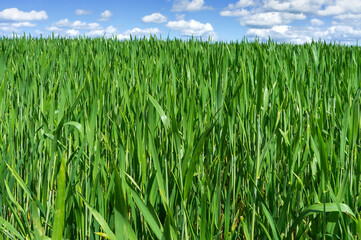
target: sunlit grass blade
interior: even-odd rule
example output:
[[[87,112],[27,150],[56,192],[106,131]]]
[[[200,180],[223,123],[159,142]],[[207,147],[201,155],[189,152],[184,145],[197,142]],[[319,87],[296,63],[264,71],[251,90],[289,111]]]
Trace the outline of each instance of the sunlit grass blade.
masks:
[[[34,230],[35,238],[41,240],[47,239],[45,235],[44,230],[42,226],[40,217],[38,213],[38,209],[36,204],[37,203],[33,201],[31,204],[31,215],[34,227]]]
[[[87,208],[90,210],[90,213],[100,225],[109,239],[114,240],[116,240],[117,239],[115,235],[111,230],[109,226],[105,220],[98,211],[97,211],[92,207],[90,205],[84,198],[83,196],[79,194],[79,195],[82,199]]]
[[[25,238],[18,232],[14,226],[11,226],[13,225],[4,219],[5,218],[0,217],[0,225],[2,228],[2,230],[6,230],[10,232],[8,232],[9,236],[13,236],[14,238],[16,237],[21,240],[25,240]]]
[[[54,217],[52,233],[52,240],[60,240],[63,238],[63,234],[65,222],[65,211],[66,189],[66,168],[65,157],[63,157],[60,164],[60,167],[58,175],[57,180],[56,196]]]

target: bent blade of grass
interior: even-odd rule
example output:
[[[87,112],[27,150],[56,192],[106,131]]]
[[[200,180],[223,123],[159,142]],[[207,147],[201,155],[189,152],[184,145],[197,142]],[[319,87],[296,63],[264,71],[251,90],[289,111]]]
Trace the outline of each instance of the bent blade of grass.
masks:
[[[83,127],[80,123],[73,121],[69,121],[71,122],[64,123],[63,127],[64,126],[68,126],[66,125],[70,126],[74,126],[81,134],[82,138],[84,137],[84,132]]]
[[[28,196],[30,198],[32,198],[32,194],[28,187],[26,185],[24,181],[23,180],[15,170],[11,168],[9,164],[7,162],[6,164],[7,166],[11,172],[14,177],[17,181],[21,187],[25,192]]]
[[[109,226],[105,220],[97,210],[96,210],[92,207],[91,206],[79,192],[78,193],[79,195],[82,199],[87,208],[90,210],[90,213],[96,220],[105,232],[107,235],[109,239],[113,240],[117,240],[116,236],[115,235],[112,231]]]
[[[347,232],[344,217],[342,214],[342,211],[340,206],[340,202],[338,198],[335,195],[331,186],[329,185],[327,186],[332,200],[334,201],[339,212],[341,217],[341,224],[343,228],[345,233]],[[329,233],[330,232],[334,232],[334,227],[337,225],[334,223],[330,223],[333,224],[329,227],[330,229]],[[342,191],[341,189],[340,191]]]
[[[15,205],[20,212],[26,215],[24,210],[18,202],[18,201],[15,200],[15,198],[10,190],[6,180],[4,180],[4,184],[7,192],[8,194],[8,196],[13,204]]]
[[[134,200],[138,208],[142,214],[144,218],[144,219],[157,237],[159,239],[161,239],[163,235],[163,228],[160,226],[159,225],[156,219],[155,219],[150,211],[139,196],[138,195],[130,186],[129,189]]]
[[[169,127],[169,120],[164,111],[157,101],[149,94],[147,94],[147,96],[148,98],[156,109],[166,129],[167,131]]]
[[[319,204],[315,204],[305,208],[297,218],[290,228],[289,232],[289,236],[290,238],[293,231],[294,231],[304,218],[312,214],[319,213],[324,213],[337,212],[341,211],[341,212],[346,214],[352,218],[354,220],[356,219],[355,215],[348,205],[341,203],[337,204],[337,203],[321,203]]]

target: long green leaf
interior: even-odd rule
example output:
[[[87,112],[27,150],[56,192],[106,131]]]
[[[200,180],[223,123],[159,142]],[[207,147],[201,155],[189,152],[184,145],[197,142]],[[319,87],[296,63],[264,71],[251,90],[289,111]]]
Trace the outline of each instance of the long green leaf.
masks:
[[[296,229],[304,218],[312,214],[327,212],[325,213],[335,212],[339,212],[339,208],[344,213],[355,219],[355,215],[348,205],[341,203],[340,202],[339,206],[335,203],[326,203],[324,204],[315,204],[308,207],[304,209],[296,219],[295,221],[290,228],[289,233],[290,234]]]
[[[85,199],[80,193],[79,195],[82,199],[87,208],[90,210],[90,213],[96,220],[100,225],[104,231],[109,237],[109,239],[116,240],[117,240],[117,238],[113,232],[111,230],[109,226],[105,220],[100,213],[93,208]]]
[[[63,234],[65,222],[65,210],[66,188],[66,173],[65,154],[61,161],[60,167],[57,180],[56,199],[55,205],[55,209],[53,225],[52,236],[52,240],[60,240],[63,238]]]

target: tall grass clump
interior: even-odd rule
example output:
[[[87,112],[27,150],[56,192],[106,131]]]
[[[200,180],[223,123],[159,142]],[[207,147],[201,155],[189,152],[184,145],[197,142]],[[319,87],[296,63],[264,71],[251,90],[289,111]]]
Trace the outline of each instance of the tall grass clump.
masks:
[[[0,239],[229,239],[359,239],[361,232],[361,199],[360,195],[361,157],[361,115],[360,111],[361,73],[361,52],[359,47],[317,42],[302,45],[250,42],[244,41],[231,43],[171,40],[161,41],[154,38],[119,41],[115,39],[19,38],[3,38],[0,43]]]

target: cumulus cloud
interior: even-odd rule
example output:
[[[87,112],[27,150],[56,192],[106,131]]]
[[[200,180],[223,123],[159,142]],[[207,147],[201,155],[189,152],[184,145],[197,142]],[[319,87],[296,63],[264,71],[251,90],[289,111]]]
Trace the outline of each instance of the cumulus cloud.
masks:
[[[100,25],[97,23],[89,23],[78,21],[76,21],[72,22],[67,19],[63,19],[55,23],[51,26],[45,28],[46,31],[52,32],[56,34],[56,36],[63,36],[74,37],[78,36],[82,34],[89,37],[105,37],[107,38],[112,37],[117,35],[117,29],[113,26],[104,27]]]
[[[75,37],[81,34],[80,33],[79,31],[74,29],[69,29],[71,30],[68,30],[65,32],[66,36],[73,37]]]
[[[328,28],[329,33],[333,35],[336,38],[343,39],[347,39],[360,38],[361,36],[361,29],[359,28],[357,29],[351,26],[339,25],[335,25],[337,26],[332,26]]]
[[[184,14],[176,14],[176,20],[184,20],[186,15]]]
[[[276,25],[269,29],[256,28],[252,28],[248,30],[246,34],[248,35],[260,37],[260,38],[264,39],[268,38],[268,36],[277,34],[278,36],[280,35],[284,35],[288,32],[291,27],[287,25]]]
[[[66,28],[79,29],[95,30],[101,28],[100,24],[95,22],[91,23],[88,23],[77,20],[73,22],[69,21],[66,17],[65,19],[60,20],[52,25],[54,27]]]
[[[45,30],[52,32],[56,32],[63,31],[63,29],[55,26],[49,26],[51,27],[46,27]]]
[[[302,13],[312,13],[316,11],[322,7],[325,3],[329,1],[330,0],[264,0],[264,9],[268,10],[281,11],[291,12]]]
[[[351,13],[361,13],[361,1],[357,0],[334,0],[332,4],[330,4],[326,5],[324,9],[320,9],[317,13],[318,15],[323,16],[327,16],[344,14]]]
[[[154,14],[144,16],[142,19],[143,22],[148,23],[162,23],[167,21],[167,18],[163,15],[161,13],[157,12],[158,13],[152,13]]]
[[[105,11],[101,13],[100,18],[97,20],[102,21],[108,21],[113,14],[111,11],[107,10],[105,10]]]
[[[94,30],[87,33],[86,34],[87,36],[94,37],[111,37],[117,34],[117,30],[116,28],[112,26],[108,26],[107,28],[103,29]]]
[[[256,37],[260,38],[260,40],[267,40],[270,36],[273,40],[280,41],[284,41],[293,43],[297,44],[301,44],[307,42],[311,42],[313,38],[303,32],[298,30],[291,26],[285,25],[277,25],[270,28],[251,28],[247,30],[246,35],[251,38],[255,38]]]
[[[211,24],[209,23],[204,23],[206,24],[197,21],[193,19],[192,19],[188,21],[184,20],[174,21],[169,21],[166,25],[168,28],[179,31],[182,36],[193,36],[206,37],[217,38],[217,35],[214,30]]]
[[[130,38],[130,36],[140,38],[144,37],[148,37],[151,35],[155,35],[160,33],[160,30],[157,28],[149,28],[143,29],[137,28],[133,28],[133,29],[125,31],[124,33],[120,34],[117,35],[117,39],[122,40],[129,40]]]
[[[37,25],[30,22],[24,21],[26,22],[0,22],[0,35],[11,37],[12,37],[13,33],[18,34],[20,34],[26,30],[26,28],[33,28]]]
[[[5,32],[20,32],[20,29],[18,28],[33,28],[37,25],[29,22],[15,22],[11,23],[7,22],[9,23],[0,23],[0,31]]]
[[[37,25],[29,22],[18,22],[16,23],[12,23],[11,25],[18,28],[19,27],[29,27],[31,28],[36,26]]]
[[[229,4],[227,8],[228,9],[232,10],[233,9],[243,8],[251,6],[255,4],[253,0],[239,0],[237,3],[233,4]]]
[[[321,20],[316,18],[314,18],[310,20],[311,25],[318,26],[322,25],[325,23]]]
[[[235,17],[243,27],[244,26],[254,28],[271,28],[277,25],[285,25],[291,23],[296,20],[306,20],[311,11],[316,12],[322,5],[324,1],[330,1],[328,0],[264,0],[260,1],[250,0],[239,0],[238,2],[229,4],[220,12],[220,16],[229,17]]]
[[[220,12],[220,16],[235,17],[239,17],[244,16],[249,14],[249,11],[246,9],[244,8],[251,6],[252,6],[255,4],[253,0],[240,0],[236,3],[232,4],[232,3],[228,5],[225,9]]]
[[[0,11],[0,18],[1,20],[18,21],[29,21],[44,20],[48,19],[48,16],[46,12],[44,11],[37,11],[33,10],[29,12],[27,12],[21,11],[16,8],[9,8],[7,9],[2,10],[4,11]]]
[[[283,12],[260,12],[262,13],[257,13],[251,14],[251,13],[245,16],[240,20],[240,24],[244,26],[263,27],[267,26],[270,27],[276,25],[280,25],[287,24],[293,21],[294,20],[303,20],[307,18],[303,13],[298,14]]]
[[[85,15],[89,15],[93,12],[82,9],[77,9],[75,12],[76,15],[81,16]]]
[[[264,41],[267,41],[269,37],[277,41],[288,42],[299,44],[313,41],[311,39],[317,40],[321,39],[321,40],[329,42],[334,41],[347,44],[355,44],[357,39],[360,39],[361,35],[361,28],[358,27],[339,24],[326,27],[312,26],[299,27],[295,26],[283,25],[277,25],[270,28],[251,28],[247,30],[246,35],[248,37],[251,39],[257,37]]]
[[[345,14],[338,15],[334,17],[335,19],[344,20],[356,20],[361,19],[361,13],[357,14],[349,13]]]
[[[0,33],[9,33],[16,32],[17,34],[18,30],[18,29],[10,25],[6,25],[0,24]]]
[[[173,5],[172,11],[178,12],[185,11],[191,12],[194,11],[207,10],[212,9],[212,7],[203,5],[205,4],[204,0],[175,0],[174,4]]]
[[[231,10],[224,10],[220,12],[221,17],[222,16],[235,17],[239,17],[249,15],[249,11],[245,9],[235,9]]]
[[[323,16],[336,15],[340,14],[344,12],[344,8],[343,10],[340,6],[335,5],[337,6],[329,6],[326,8],[322,10],[319,10],[317,13],[318,15]]]

